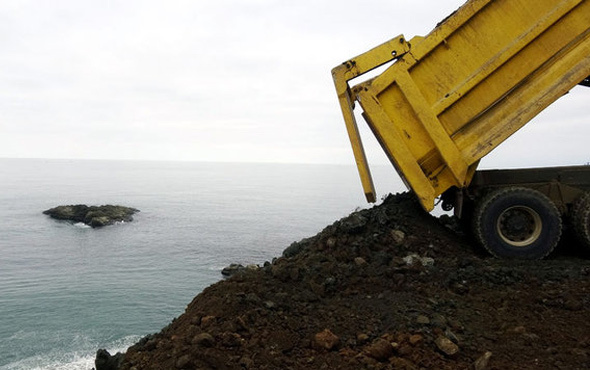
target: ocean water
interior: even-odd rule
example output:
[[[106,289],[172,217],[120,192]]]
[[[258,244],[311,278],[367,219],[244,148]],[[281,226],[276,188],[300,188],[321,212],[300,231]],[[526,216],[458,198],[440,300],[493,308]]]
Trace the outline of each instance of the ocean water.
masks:
[[[209,285],[221,279],[220,270],[231,263],[262,263],[280,255],[290,243],[315,234],[331,223],[358,208],[367,207],[354,166],[319,165],[255,164],[8,159],[0,159],[0,370],[27,369],[92,369],[97,348],[105,348],[112,353],[124,350],[145,335],[156,332],[182,313],[192,298]],[[118,204],[140,209],[133,222],[95,229],[51,219],[40,212],[58,205],[81,203],[93,205]],[[372,169],[381,194],[405,190],[392,168],[384,166]]]

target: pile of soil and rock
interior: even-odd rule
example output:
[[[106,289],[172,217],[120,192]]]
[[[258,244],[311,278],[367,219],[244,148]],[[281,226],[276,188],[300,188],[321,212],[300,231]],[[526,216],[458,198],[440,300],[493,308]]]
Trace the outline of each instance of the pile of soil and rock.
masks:
[[[184,313],[159,333],[148,336],[127,350],[126,355],[110,358],[103,350],[100,368],[141,369],[505,369],[590,369],[590,264],[587,257],[572,254],[562,245],[560,253],[542,261],[508,261],[495,259],[474,248],[471,240],[453,230],[452,219],[441,220],[425,213],[409,193],[386,197],[381,205],[353,213],[329,226],[317,235],[293,244],[284,251],[283,256],[258,268],[246,268],[226,279],[207,288],[192,301]]]

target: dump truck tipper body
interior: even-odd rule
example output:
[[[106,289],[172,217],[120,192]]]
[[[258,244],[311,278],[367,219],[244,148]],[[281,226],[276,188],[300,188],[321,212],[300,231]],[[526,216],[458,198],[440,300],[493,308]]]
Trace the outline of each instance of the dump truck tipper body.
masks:
[[[362,108],[364,118],[399,174],[427,211],[432,210],[436,198],[453,189],[467,189],[474,178],[479,161],[543,110],[578,84],[588,85],[590,73],[590,0],[470,0],[443,21],[428,35],[407,40],[401,35],[337,66],[332,72],[340,104],[366,196],[369,201],[375,201],[375,192],[353,110],[356,101]],[[383,72],[354,86],[349,86],[349,81],[387,63],[391,63]],[[580,173],[590,184],[590,170],[582,168]]]

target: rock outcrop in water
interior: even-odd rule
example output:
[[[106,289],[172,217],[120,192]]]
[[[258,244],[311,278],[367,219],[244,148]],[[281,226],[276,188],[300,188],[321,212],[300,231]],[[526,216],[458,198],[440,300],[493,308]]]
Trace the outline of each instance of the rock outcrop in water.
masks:
[[[281,256],[257,269],[238,268],[232,276],[207,288],[188,305],[185,312],[160,332],[146,337],[128,349],[119,370],[202,369],[290,369],[297,370],[320,369],[412,369],[468,370],[535,369],[590,369],[590,332],[588,322],[590,311],[590,267],[587,259],[570,255],[557,255],[542,261],[510,261],[495,259],[472,248],[470,240],[452,230],[448,219],[444,222],[425,213],[410,193],[387,197],[381,205],[354,213],[327,227],[317,235],[292,244]]]
[[[95,362],[96,370],[118,370],[124,358],[123,354],[118,352],[114,355],[112,355],[107,351],[103,349],[99,349],[97,352]]]
[[[140,211],[134,208],[115,205],[90,206],[84,205],[63,205],[43,211],[43,213],[55,219],[70,221],[76,223],[83,223],[94,228],[111,225],[117,222],[131,222],[135,213]]]

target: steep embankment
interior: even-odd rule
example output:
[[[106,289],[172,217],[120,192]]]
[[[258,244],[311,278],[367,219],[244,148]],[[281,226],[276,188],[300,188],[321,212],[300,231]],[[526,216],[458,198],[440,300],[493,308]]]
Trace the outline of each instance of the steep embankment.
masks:
[[[184,313],[159,333],[147,337],[127,351],[121,369],[479,369],[590,369],[590,264],[583,258],[562,257],[544,261],[509,262],[494,259],[473,250],[468,242],[422,211],[411,195],[389,196],[380,206],[356,212],[326,228],[318,235],[289,246],[281,257],[257,270],[249,270],[208,287],[192,301]]]

